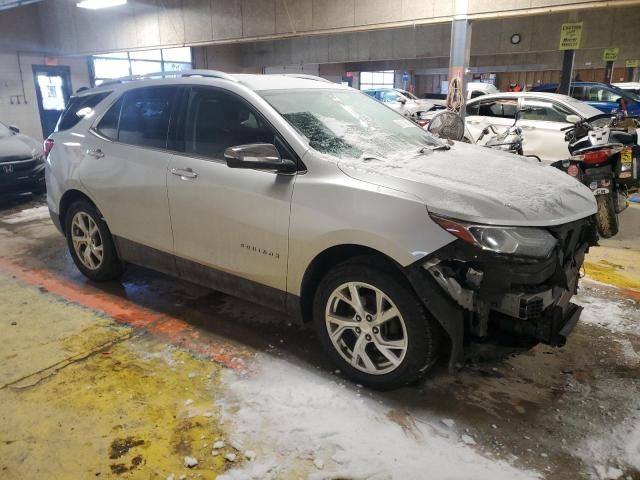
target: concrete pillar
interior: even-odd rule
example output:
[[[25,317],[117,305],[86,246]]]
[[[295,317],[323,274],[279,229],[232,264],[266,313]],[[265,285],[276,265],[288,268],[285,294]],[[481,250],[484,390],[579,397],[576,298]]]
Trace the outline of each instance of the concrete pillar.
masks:
[[[466,81],[466,70],[468,69],[470,57],[470,44],[472,31],[472,27],[467,15],[468,11],[468,0],[455,0],[455,15],[452,23],[451,34],[450,57],[448,77],[449,81],[455,77],[460,80],[462,89],[463,96],[464,96]],[[462,105],[460,113],[464,119],[464,109]]]
[[[569,95],[573,74],[575,54],[575,50],[565,50],[564,52],[560,83],[557,93]],[[579,17],[576,11],[569,12],[568,20],[571,24],[579,21]]]
[[[560,84],[558,88],[558,93],[566,95],[569,95],[570,87],[572,79],[573,65],[574,67],[575,50],[564,50],[564,54],[563,59],[561,75]]]
[[[614,66],[614,61],[607,61],[606,64],[605,68],[605,72],[603,82],[606,83],[611,83],[613,74]]]

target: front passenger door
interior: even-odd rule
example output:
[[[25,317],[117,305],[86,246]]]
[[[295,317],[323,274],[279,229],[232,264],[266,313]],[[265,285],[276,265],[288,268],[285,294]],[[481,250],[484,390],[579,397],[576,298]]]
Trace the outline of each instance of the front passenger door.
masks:
[[[270,143],[278,146],[281,156],[293,156],[270,125],[243,99],[228,91],[211,87],[193,87],[190,92],[180,136],[179,152],[171,158],[167,183],[177,267],[181,276],[229,293],[243,294],[260,303],[281,307],[286,289],[286,274],[290,204],[296,175],[279,175],[272,172],[229,168],[224,159],[225,148],[252,143]]]
[[[523,153],[537,155],[543,160],[553,161],[565,158],[569,155],[568,144],[564,138],[566,133],[561,129],[571,125],[566,121],[566,116],[572,113],[560,104],[541,98],[525,98],[522,104],[522,108],[530,107],[530,111],[523,111],[518,124],[522,127],[523,140]]]

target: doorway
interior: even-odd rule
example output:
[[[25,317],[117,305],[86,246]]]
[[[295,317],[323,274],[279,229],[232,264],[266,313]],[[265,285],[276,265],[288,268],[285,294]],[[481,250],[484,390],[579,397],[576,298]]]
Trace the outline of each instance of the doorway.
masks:
[[[54,130],[58,120],[68,103],[72,90],[70,76],[70,70],[68,66],[59,66],[33,65],[33,74],[43,136],[46,139]]]

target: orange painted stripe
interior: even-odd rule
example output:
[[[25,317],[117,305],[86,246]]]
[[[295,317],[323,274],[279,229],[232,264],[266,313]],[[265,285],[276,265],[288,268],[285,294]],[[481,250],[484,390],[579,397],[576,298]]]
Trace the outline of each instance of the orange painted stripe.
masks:
[[[227,344],[223,345],[213,344],[209,341],[201,339],[198,330],[185,321],[136,304],[126,299],[98,290],[87,284],[80,284],[46,270],[22,267],[4,257],[0,256],[0,268],[20,281],[29,285],[45,289],[46,291],[63,299],[106,315],[118,323],[145,330],[163,340],[234,369],[247,369],[245,361],[252,356],[252,352]]]

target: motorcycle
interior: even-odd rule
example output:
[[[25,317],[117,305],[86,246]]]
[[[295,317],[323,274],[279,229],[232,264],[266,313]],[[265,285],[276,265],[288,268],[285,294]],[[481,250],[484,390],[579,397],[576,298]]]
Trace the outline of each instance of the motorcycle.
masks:
[[[534,107],[524,108],[517,110],[514,119],[514,123],[507,129],[503,132],[498,132],[492,124],[484,128],[476,141],[479,144],[482,139],[487,135],[491,133],[494,135],[482,146],[512,153],[523,156],[523,137],[522,130],[517,124],[523,112],[534,111]],[[524,155],[529,158],[535,159],[540,162],[542,160],[536,155]]]
[[[565,172],[590,188],[596,197],[597,207],[596,220],[599,233],[603,238],[611,238],[619,232],[618,214],[628,207],[628,191],[639,186],[640,149],[636,129],[640,124],[636,119],[624,116],[619,113],[613,116],[609,113],[597,115],[588,119],[580,120],[573,125],[565,128],[565,139],[568,143],[570,158],[554,162],[553,166]]]

